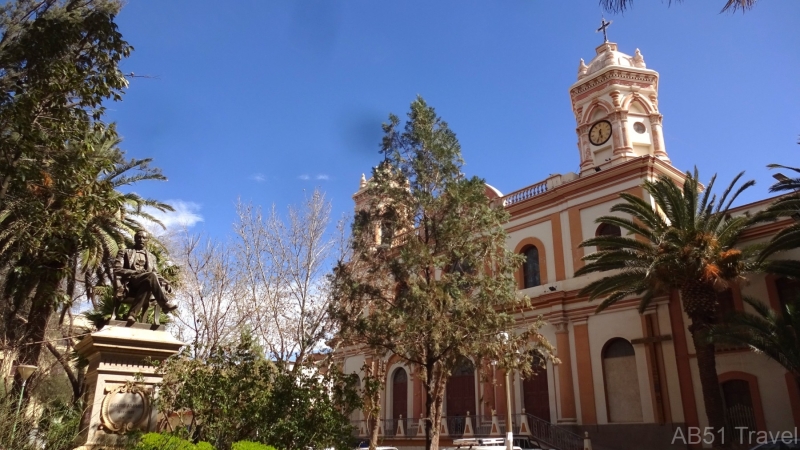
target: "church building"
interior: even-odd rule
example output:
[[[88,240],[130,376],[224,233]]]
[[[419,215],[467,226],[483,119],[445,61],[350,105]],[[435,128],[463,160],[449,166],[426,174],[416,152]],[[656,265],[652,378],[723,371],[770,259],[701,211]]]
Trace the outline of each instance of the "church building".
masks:
[[[577,295],[581,288],[602,275],[573,276],[584,264],[581,258],[595,249],[578,247],[583,240],[599,235],[620,235],[619,227],[596,224],[597,217],[610,214],[610,208],[621,201],[618,194],[625,192],[647,199],[641,183],[667,176],[682,184],[685,169],[672,166],[664,137],[658,99],[659,73],[648,67],[639,48],[628,54],[619,51],[617,43],[604,42],[589,62],[580,61],[576,81],[568,88],[575,119],[579,172],[556,174],[505,195],[487,184],[486,195],[509,213],[507,247],[526,258],[517,275],[518,291],[531,299],[531,309],[524,317],[542,316],[547,323],[540,331],[553,345],[561,364],[548,363],[534,377],[524,379],[515,373],[510,374],[511,414],[515,436],[531,435],[555,449],[581,448],[587,431],[595,450],[702,448],[688,443],[690,427],[707,427],[694,347],[687,326],[689,322],[677,294],[655,300],[643,314],[638,313],[639,298],[623,299],[601,313],[594,313],[598,304]],[[800,394],[793,379],[781,365],[744,347],[717,347],[717,369],[725,406],[732,425],[755,431],[785,432],[800,427]],[[500,369],[467,365],[453,372],[446,389],[440,446],[449,446],[453,439],[474,436],[504,436],[507,417],[505,375]],[[424,389],[414,370],[391,356],[382,361],[386,375],[379,430],[383,444],[410,449],[424,448],[424,433],[419,424],[424,411]],[[717,295],[721,311],[748,310],[742,296],[752,296],[776,308],[800,291],[796,282],[757,274]],[[340,355],[344,371],[361,375],[368,358],[359,348],[345,348]],[[788,222],[780,221],[749,228],[744,235],[744,244],[766,241]],[[734,214],[754,213],[770,203],[771,198],[736,208]],[[359,410],[351,417],[361,439],[367,439],[368,429]],[[361,190],[353,196],[358,207]]]

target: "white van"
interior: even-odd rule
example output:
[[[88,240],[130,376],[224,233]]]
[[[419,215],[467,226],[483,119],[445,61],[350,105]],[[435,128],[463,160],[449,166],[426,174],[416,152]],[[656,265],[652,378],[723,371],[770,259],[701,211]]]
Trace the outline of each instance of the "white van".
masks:
[[[454,450],[464,449],[465,450],[506,450],[505,439],[503,438],[470,438],[468,439],[457,439],[453,441]],[[521,450],[521,448],[517,446],[513,446],[513,450]]]

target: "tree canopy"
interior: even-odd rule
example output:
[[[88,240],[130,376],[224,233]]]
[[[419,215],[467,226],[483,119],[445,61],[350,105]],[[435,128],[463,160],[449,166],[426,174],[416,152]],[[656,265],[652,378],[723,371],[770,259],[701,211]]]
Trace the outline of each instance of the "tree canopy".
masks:
[[[549,345],[536,331],[538,322],[527,328],[517,324],[515,317],[527,304],[527,299],[517,295],[514,274],[521,264],[521,258],[506,249],[506,234],[503,225],[509,217],[502,207],[493,206],[485,194],[486,185],[481,178],[464,176],[459,143],[455,134],[424,100],[418,97],[412,104],[403,128],[398,117],[391,114],[383,129],[382,153],[385,159],[372,171],[372,177],[357,195],[357,208],[352,229],[350,258],[339,262],[333,274],[334,296],[330,312],[340,327],[339,337],[343,343],[368,348],[379,357],[394,355],[417,369],[426,389],[426,448],[438,448],[438,426],[430,426],[440,422],[445,384],[453,369],[466,357],[475,361],[499,361],[504,365],[530,370],[531,356],[525,349],[540,347],[549,355]]]

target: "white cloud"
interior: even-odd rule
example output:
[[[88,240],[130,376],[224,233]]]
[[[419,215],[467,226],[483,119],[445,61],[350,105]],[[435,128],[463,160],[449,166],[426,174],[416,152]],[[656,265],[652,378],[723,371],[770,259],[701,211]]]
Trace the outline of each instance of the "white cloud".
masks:
[[[165,202],[173,207],[175,211],[169,211],[163,212],[151,207],[145,207],[144,210],[162,223],[168,230],[181,227],[191,227],[198,222],[201,222],[205,219],[198,213],[202,206],[198,203],[180,200],[166,200]],[[160,234],[164,231],[158,224],[146,220],[142,220],[143,225],[154,234]]]
[[[310,176],[306,174],[303,174],[297,177],[301,180],[309,180],[310,178]]]
[[[316,177],[317,180],[328,180],[331,178],[326,174],[318,174]]]
[[[259,183],[265,182],[268,178],[263,174],[259,173],[255,173],[249,177],[249,179]]]

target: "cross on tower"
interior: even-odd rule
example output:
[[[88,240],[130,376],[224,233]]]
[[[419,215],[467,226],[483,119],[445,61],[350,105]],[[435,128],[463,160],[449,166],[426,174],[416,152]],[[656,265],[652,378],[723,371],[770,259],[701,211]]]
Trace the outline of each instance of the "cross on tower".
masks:
[[[607,34],[606,30],[608,26],[610,26],[613,21],[605,21],[604,17],[602,17],[601,22],[601,26],[595,31],[598,32],[602,31],[604,36],[604,43],[608,42]]]

